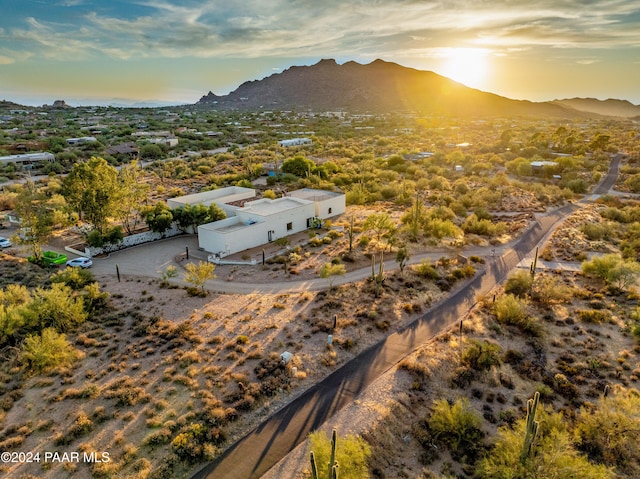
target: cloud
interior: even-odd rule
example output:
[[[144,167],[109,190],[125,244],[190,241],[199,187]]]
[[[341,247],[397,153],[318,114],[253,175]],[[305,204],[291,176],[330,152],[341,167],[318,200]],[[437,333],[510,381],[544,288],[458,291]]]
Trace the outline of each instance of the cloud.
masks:
[[[113,6],[56,21],[41,17],[25,18],[22,25],[0,33],[0,42],[8,42],[41,57],[62,60],[71,60],[103,55],[115,58],[199,57],[330,56],[357,56],[387,57],[406,56],[407,52],[424,56],[435,55],[440,49],[448,47],[477,47],[491,49],[503,55],[536,47],[590,49],[640,48],[640,5],[623,0],[540,0],[533,5],[527,0],[492,2],[400,0],[386,1],[233,0],[217,1],[140,0],[122,8],[122,2],[114,2]],[[62,0],[67,11],[85,4],[82,0]],[[82,18],[82,24],[71,22],[75,18]]]
[[[15,62],[16,61],[12,58],[6,56],[0,55],[0,64],[5,65],[11,64]]]

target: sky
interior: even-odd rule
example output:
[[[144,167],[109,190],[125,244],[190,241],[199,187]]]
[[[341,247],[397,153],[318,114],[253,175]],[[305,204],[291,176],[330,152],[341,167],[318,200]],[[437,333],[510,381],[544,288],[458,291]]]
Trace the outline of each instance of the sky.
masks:
[[[0,0],[0,98],[28,105],[40,105],[62,99],[75,106],[133,102],[193,103],[210,90],[219,95],[230,93],[245,81],[260,79],[295,65],[310,65],[331,57],[340,63],[351,61],[368,64],[378,58],[421,70],[433,71],[469,86],[511,98],[541,101],[572,97],[617,98],[640,104],[640,1],[631,0],[325,0]]]

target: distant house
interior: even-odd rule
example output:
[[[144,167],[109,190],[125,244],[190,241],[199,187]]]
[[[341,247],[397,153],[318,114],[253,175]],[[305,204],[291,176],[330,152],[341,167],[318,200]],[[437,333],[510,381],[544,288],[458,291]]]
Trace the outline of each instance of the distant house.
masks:
[[[290,139],[282,140],[278,141],[279,146],[288,147],[305,145],[309,145],[312,144],[312,140],[309,138],[294,138]]]
[[[55,161],[55,157],[52,153],[46,152],[40,153],[27,153],[0,157],[0,164],[14,164],[19,165],[25,168],[30,169],[43,164],[50,163]]]
[[[128,143],[124,143],[119,145],[115,145],[110,147],[106,149],[106,154],[113,156],[117,156],[121,155],[130,158],[137,158],[139,153],[139,149],[135,143],[130,142]]]
[[[174,208],[188,204],[200,204],[209,205],[214,202],[226,212],[227,218],[222,220],[198,226],[198,240],[200,248],[219,257],[222,257],[265,244],[283,237],[306,230],[316,224],[316,219],[325,219],[345,213],[346,206],[345,195],[341,193],[311,189],[304,189],[291,192],[286,196],[273,200],[265,198],[255,200],[255,191],[249,188],[229,187],[176,198],[168,200],[169,207]]]
[[[67,144],[72,145],[89,143],[93,143],[97,142],[97,138],[90,136],[86,137],[72,138],[70,138],[66,140]]]
[[[539,174],[543,172],[545,168],[545,167],[550,168],[552,168],[558,166],[558,162],[548,161],[532,161],[530,164],[532,169],[532,173],[535,174]]]
[[[166,146],[170,148],[177,146],[179,142],[178,138],[152,138],[148,141],[153,144],[161,144]]]

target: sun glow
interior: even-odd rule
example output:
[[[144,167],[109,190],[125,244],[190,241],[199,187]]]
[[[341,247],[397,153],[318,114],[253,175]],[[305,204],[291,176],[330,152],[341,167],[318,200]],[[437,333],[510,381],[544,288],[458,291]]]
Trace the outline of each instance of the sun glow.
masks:
[[[479,48],[452,48],[443,51],[444,62],[441,68],[441,74],[453,80],[468,86],[478,88],[483,86],[488,73],[488,50]]]

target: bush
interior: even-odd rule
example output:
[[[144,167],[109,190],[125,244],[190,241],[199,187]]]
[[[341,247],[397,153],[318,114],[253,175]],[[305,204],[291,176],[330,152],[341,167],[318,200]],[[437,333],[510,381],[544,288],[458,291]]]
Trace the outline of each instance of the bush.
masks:
[[[21,348],[21,360],[27,369],[38,374],[60,367],[64,367],[68,366],[78,357],[78,353],[66,339],[65,335],[57,332],[52,328],[45,328],[40,335],[31,335],[26,338]]]
[[[514,295],[518,297],[524,297],[530,292],[533,284],[533,277],[529,271],[521,269],[510,275],[505,284],[504,289],[505,293]]]
[[[640,477],[640,452],[638,448],[640,441],[640,394],[635,390],[628,390],[619,388],[607,397],[601,399],[595,407],[582,408],[578,417],[578,424],[576,428],[576,434],[579,449],[587,454],[591,460],[596,461],[615,468],[619,475],[627,477]]]
[[[431,264],[430,260],[426,259],[419,264],[413,267],[414,272],[419,276],[423,278],[432,280],[436,280],[440,278],[440,276],[435,267]]]
[[[525,462],[521,464],[520,457],[525,434],[526,422],[525,418],[518,420],[513,428],[506,426],[499,428],[495,447],[478,464],[476,470],[477,476],[484,479],[542,478],[570,479],[581,477],[592,479],[612,479],[614,476],[612,471],[604,466],[591,464],[586,457],[578,452],[573,446],[572,436],[565,422],[561,413],[550,413],[545,407],[538,406],[536,417],[539,423],[539,431],[531,453]]]
[[[446,446],[455,460],[467,462],[473,462],[481,449],[484,434],[481,429],[482,419],[478,413],[471,408],[467,399],[463,398],[456,400],[452,406],[444,399],[435,401],[433,409],[428,422],[430,431],[435,443],[441,446]]]
[[[500,356],[502,351],[501,346],[485,341],[480,341],[472,339],[468,341],[469,345],[465,350],[462,357],[463,364],[477,371],[482,371],[490,369],[492,366],[501,364]]]
[[[515,326],[519,328],[522,332],[535,336],[540,336],[542,333],[542,329],[536,318],[528,315],[527,310],[528,302],[511,294],[506,294],[497,298],[493,306],[493,311],[496,317],[497,321],[503,324]]]

